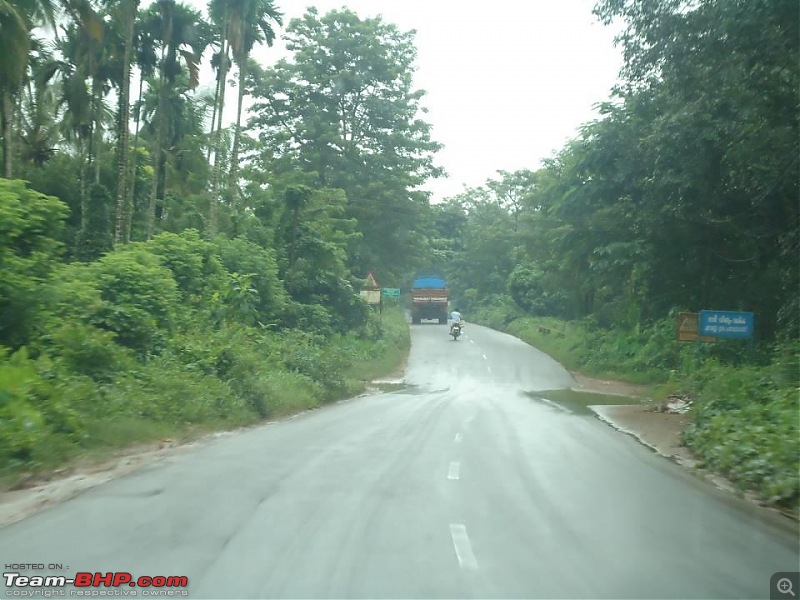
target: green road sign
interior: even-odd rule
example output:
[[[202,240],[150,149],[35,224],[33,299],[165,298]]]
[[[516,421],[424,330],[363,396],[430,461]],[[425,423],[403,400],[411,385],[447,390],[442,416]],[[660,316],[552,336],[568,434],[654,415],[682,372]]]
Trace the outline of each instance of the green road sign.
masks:
[[[382,288],[382,296],[388,298],[399,298],[401,290],[398,288]]]

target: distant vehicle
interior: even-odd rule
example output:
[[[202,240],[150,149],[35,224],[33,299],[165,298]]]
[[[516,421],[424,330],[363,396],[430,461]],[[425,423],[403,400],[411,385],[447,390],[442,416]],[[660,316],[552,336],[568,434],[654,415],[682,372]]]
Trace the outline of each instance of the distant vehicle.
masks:
[[[418,324],[423,320],[437,319],[439,324],[446,324],[448,317],[448,291],[444,280],[436,276],[428,276],[416,279],[413,283],[411,291],[412,301],[411,311],[412,323]]]
[[[460,336],[462,331],[462,324],[457,322],[452,325],[451,329],[450,334],[453,338],[454,341],[457,341],[458,337]]]

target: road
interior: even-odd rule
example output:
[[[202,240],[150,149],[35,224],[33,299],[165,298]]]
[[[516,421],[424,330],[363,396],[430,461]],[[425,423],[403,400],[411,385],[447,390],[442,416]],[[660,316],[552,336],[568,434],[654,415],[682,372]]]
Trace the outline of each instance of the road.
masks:
[[[769,579],[774,572],[798,569],[798,536],[791,528],[776,526],[772,515],[719,491],[591,416],[575,415],[535,399],[531,392],[573,386],[571,376],[549,357],[507,335],[469,324],[464,338],[451,342],[443,325],[414,325],[405,389],[359,397],[285,420],[207,441],[170,459],[90,490],[79,497],[0,530],[0,552],[4,563],[58,563],[65,573],[123,571],[138,575],[187,576],[190,598],[769,598]]]

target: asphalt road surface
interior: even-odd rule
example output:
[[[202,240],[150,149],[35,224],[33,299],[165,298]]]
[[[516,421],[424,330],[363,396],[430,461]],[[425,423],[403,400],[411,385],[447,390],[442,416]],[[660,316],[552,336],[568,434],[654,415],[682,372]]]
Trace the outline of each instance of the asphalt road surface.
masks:
[[[511,337],[467,323],[465,337],[453,343],[443,325],[413,326],[413,344],[404,389],[364,396],[289,419],[210,440],[160,463],[93,489],[68,502],[0,530],[0,558],[8,564],[63,564],[62,573],[119,571],[138,576],[187,576],[190,598],[768,598],[772,573],[798,570],[798,531],[776,523],[774,516],[725,494],[590,416],[575,415],[536,399],[532,392],[573,386],[571,376],[550,358]],[[142,595],[153,588],[124,586],[97,590]],[[24,574],[55,575],[58,571],[45,569]],[[5,595],[33,589],[5,587]]]

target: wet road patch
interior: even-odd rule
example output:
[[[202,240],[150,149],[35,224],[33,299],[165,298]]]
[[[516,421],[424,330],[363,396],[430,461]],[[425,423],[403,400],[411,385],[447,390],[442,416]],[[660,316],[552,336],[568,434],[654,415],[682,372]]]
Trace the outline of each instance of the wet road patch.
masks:
[[[534,400],[554,405],[574,414],[589,415],[594,414],[589,407],[595,405],[633,405],[640,404],[639,400],[625,396],[605,394],[565,389],[545,391],[526,392],[526,395]]]

